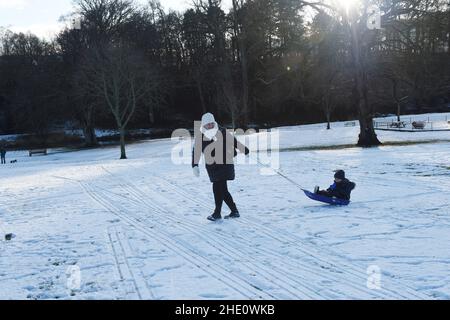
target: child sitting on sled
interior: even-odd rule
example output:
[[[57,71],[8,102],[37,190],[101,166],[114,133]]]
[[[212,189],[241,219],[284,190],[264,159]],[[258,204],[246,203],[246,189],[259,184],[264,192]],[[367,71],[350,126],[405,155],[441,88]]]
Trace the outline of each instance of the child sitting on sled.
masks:
[[[320,190],[319,186],[315,186],[315,194],[317,194],[332,198],[334,197],[340,199],[346,200],[350,200],[351,192],[356,188],[356,184],[346,179],[346,175],[343,170],[339,170],[334,174],[335,181],[333,185],[331,185],[329,189],[325,190]]]

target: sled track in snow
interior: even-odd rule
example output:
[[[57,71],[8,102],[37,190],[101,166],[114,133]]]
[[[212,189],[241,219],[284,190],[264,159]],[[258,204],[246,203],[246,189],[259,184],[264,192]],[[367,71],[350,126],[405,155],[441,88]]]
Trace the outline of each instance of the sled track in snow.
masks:
[[[320,272],[316,272],[312,271],[308,265],[303,266],[296,264],[283,263],[283,265],[288,265],[292,266],[295,270],[302,269],[306,272],[322,278],[329,281],[336,281],[336,278],[338,278],[337,274],[327,276],[323,273],[324,269],[336,273],[343,273],[332,269],[337,269],[337,267],[331,264],[332,267],[326,267],[315,262],[311,262],[321,268]],[[361,281],[357,282],[353,281],[349,283],[348,279],[342,279],[342,283],[346,283],[350,287],[370,297],[377,297],[386,298],[387,294],[385,293],[381,295],[376,292],[372,290],[367,289],[365,286],[367,278],[361,277],[361,272],[355,276],[360,277]],[[292,271],[283,270],[282,277],[286,278],[290,278],[293,282],[304,287],[304,283],[299,283],[298,279],[303,277],[298,274],[293,274]],[[265,252],[267,257],[272,257],[272,259],[275,254],[272,252],[258,247],[258,251]],[[148,194],[142,193],[142,191],[137,188],[136,192],[141,193],[136,196],[137,199],[144,198],[148,198]],[[313,285],[309,285],[308,288],[314,288],[314,293],[320,292],[323,288],[318,288]],[[344,295],[346,294],[336,290],[333,293],[333,297],[329,297],[334,299],[336,295]],[[393,298],[397,298],[402,295],[393,291],[390,296]],[[186,230],[190,232],[196,233],[199,226],[195,224],[191,224],[197,230]],[[233,240],[226,238],[222,237],[225,243],[229,243]],[[189,199],[192,199],[188,195],[179,194]],[[329,261],[323,261],[325,265],[330,265]],[[166,182],[166,179],[158,178],[162,181]],[[272,234],[273,239],[279,240],[276,235],[274,238]],[[273,267],[275,266],[271,263],[266,263]],[[169,210],[163,209],[159,209],[166,212]],[[248,254],[253,254],[256,252],[252,251]],[[281,258],[285,258],[285,256],[278,255]],[[176,192],[180,190],[175,188],[174,191]],[[277,269],[281,269],[284,267],[277,267]],[[199,236],[203,237],[203,234],[199,234]],[[291,242],[282,242],[284,244]],[[313,256],[310,252],[308,255]],[[175,221],[179,223],[179,219]],[[244,239],[244,241],[248,241],[248,239]],[[319,297],[323,299],[323,295]],[[313,258],[318,259],[317,256]],[[302,253],[305,254],[303,249]],[[285,276],[287,275],[293,275],[291,276]],[[221,248],[216,248],[219,250]],[[123,180],[123,178],[119,178]],[[197,203],[201,205],[201,203]],[[389,292],[388,290],[385,291]]]
[[[255,249],[260,253],[262,252],[267,258],[276,258],[280,259],[279,261],[283,261],[281,267],[279,264],[278,260],[272,260],[276,263],[267,263],[278,269],[282,269],[288,266],[297,271],[300,270],[305,273],[312,275],[318,278],[322,278],[325,281],[336,281],[336,274],[342,274],[342,272],[336,270],[337,267],[327,262],[330,266],[326,266],[317,262],[312,262],[320,271],[310,268],[310,265],[300,264],[296,261],[290,262],[291,259],[286,262],[286,255],[282,255],[274,251],[273,251],[259,247]],[[166,186],[170,186],[174,192],[198,205],[208,209],[203,203],[195,200],[185,193],[184,190],[179,189],[160,177],[156,177],[160,179]],[[346,285],[357,291],[373,297],[373,292],[364,287],[365,282],[356,283],[345,279]],[[242,240],[241,244],[250,243],[249,239],[239,235],[233,234],[231,239],[221,231],[216,231],[224,241],[235,242],[232,238],[237,238]],[[313,285],[309,285],[310,288],[315,288],[316,293],[324,289]],[[298,278],[302,278],[301,274],[296,273],[294,276]],[[283,270],[283,274],[292,273],[287,270]],[[248,251],[248,254],[253,254],[256,252]],[[328,274],[324,272],[327,271],[334,274]],[[339,292],[341,295],[346,293]],[[337,290],[334,294],[338,294]],[[285,241],[283,244],[287,244]]]
[[[335,265],[330,262],[330,256],[326,256],[326,260],[314,253],[308,252],[308,250],[298,246],[298,243],[302,243],[306,245],[306,246],[310,246],[310,244],[305,244],[304,240],[292,235],[287,234],[286,236],[282,235],[287,232],[281,233],[281,230],[276,234],[273,233],[273,227],[269,228],[257,223],[255,223],[251,220],[245,219],[245,226],[252,225],[260,232],[265,234],[269,237],[283,244],[293,244],[292,249],[295,249],[303,254],[307,254],[325,265],[330,265],[330,267],[325,267],[319,263],[311,262],[322,269],[325,269],[329,271],[339,272],[344,274],[353,275],[353,278],[360,278],[362,281],[350,281],[351,283],[347,286],[357,290],[362,293],[371,297],[375,297],[388,298],[387,292],[391,290],[384,290],[383,294],[375,291],[369,290],[361,290],[361,284],[365,284],[367,279],[363,276],[363,271],[362,267],[360,270],[355,269],[351,266],[346,265],[345,267],[351,271],[352,269],[356,272],[348,272],[348,270],[344,270],[347,272],[343,272],[332,270],[335,269],[340,269]],[[141,190],[134,186],[130,183],[127,183],[125,179],[117,176],[105,169],[113,178],[119,179],[125,182],[125,186],[123,183],[120,185],[124,192],[128,192],[131,196],[135,198],[134,202],[138,201],[141,205],[145,205],[149,209],[151,209],[162,217],[161,215],[164,215],[164,218],[167,218],[166,213],[169,211],[163,208],[162,208],[153,202],[148,204],[144,199],[148,198],[149,195],[145,193]],[[184,189],[176,185],[169,182],[165,179],[158,177],[156,177],[160,180],[167,186],[171,186],[172,189],[180,195],[192,201],[198,205],[205,207],[198,199],[193,199],[191,194],[190,194]],[[316,273],[307,269],[312,269],[307,265],[303,266],[296,264],[283,263],[283,265],[288,265],[292,266],[296,270],[300,269],[304,269],[311,274],[315,274],[319,276],[323,279],[329,278],[331,280],[336,282],[336,279],[339,279],[338,274],[334,274],[330,276],[326,277],[323,273]],[[135,226],[137,219],[137,223],[139,223],[139,227],[147,229],[152,227],[147,224],[142,225],[142,221],[138,218],[134,218],[136,219],[129,224]],[[183,228],[189,232],[198,234],[198,230],[200,226],[195,224],[190,223],[191,226],[195,228],[195,230],[189,229],[186,225],[185,222]],[[126,196],[115,193],[110,190],[107,190],[103,188],[99,188],[110,194],[112,194],[116,197],[122,197],[126,199],[131,200],[131,198]],[[126,220],[131,213],[129,212],[128,216],[123,216],[119,210],[113,206],[112,210],[109,210]],[[314,292],[309,291],[308,293],[303,292],[303,296],[317,296],[313,293],[321,292],[320,288],[315,288]],[[260,252],[265,252],[269,258],[274,256],[273,252],[258,248],[257,250]],[[402,297],[402,295],[397,292],[391,291],[390,296],[394,298]],[[286,270],[283,270],[282,278],[287,279],[291,277],[285,274],[294,274]],[[330,250],[327,251],[336,258],[340,258],[345,259],[345,257],[340,256]],[[335,294],[331,298],[336,298],[336,294],[342,296],[343,293],[337,290],[331,293]],[[298,283],[298,279],[301,279],[301,275],[295,274],[294,277],[296,277],[297,285],[305,285],[302,283]],[[150,235],[142,230],[140,231],[145,233],[155,239],[154,233],[154,229],[151,230],[152,234]],[[227,252],[220,248],[218,248],[212,245],[220,251],[226,256]],[[102,199],[99,201],[95,200],[104,206],[110,205],[107,201],[103,204],[101,203]],[[342,279],[344,283],[350,282],[349,281],[348,277]],[[286,288],[282,289],[288,292],[293,291]],[[414,296],[419,296],[421,295],[414,291]],[[221,237],[223,240],[230,241],[230,239]],[[180,222],[178,219],[173,221],[179,224]],[[209,238],[211,241],[216,242],[216,239]],[[287,258],[284,256],[278,255],[278,257],[283,258]],[[275,266],[271,263],[267,263],[272,267]],[[242,279],[239,280],[247,282],[247,279]],[[338,264],[341,266],[348,262],[343,263]],[[165,240],[161,241],[165,246]],[[308,288],[312,288],[315,286],[308,286]],[[271,278],[275,277],[272,273]],[[216,277],[214,277],[218,280],[222,280]],[[320,298],[324,298],[323,294]],[[261,290],[260,287],[256,289]],[[158,195],[162,196],[159,192]],[[118,182],[116,179],[114,182]],[[95,193],[97,191],[91,191]],[[254,251],[249,253],[255,253]],[[244,223],[243,221],[239,223]],[[276,269],[273,268],[269,270]],[[271,296],[273,298],[277,297]],[[209,241],[205,239],[207,242]],[[201,267],[198,268],[202,269]],[[253,286],[252,284],[249,285]],[[281,288],[280,286],[277,287]]]
[[[126,295],[133,294],[140,300],[149,300],[154,298],[145,280],[141,275],[137,276],[134,273],[132,268],[129,263],[130,249],[125,249],[130,247],[127,239],[123,237],[123,232],[116,226],[112,226],[107,229],[107,238],[111,248],[111,252],[120,282],[123,284],[126,289],[132,287],[132,291],[125,291]],[[54,178],[66,180],[80,184],[84,193],[88,193],[81,181],[70,178],[58,176],[53,176]],[[145,283],[145,287],[141,285],[141,283]],[[127,245],[123,245],[125,241]]]
[[[145,235],[155,240],[171,251],[179,255],[189,262],[215,279],[236,291],[248,299],[263,298],[261,299],[273,298],[277,298],[264,292],[245,279],[239,279],[226,272],[224,272],[218,264],[208,260],[194,252],[185,245],[178,241],[162,230],[156,230],[136,217],[129,211],[124,214],[118,209],[105,200],[89,185],[81,181],[78,181],[87,194],[96,202],[109,211],[114,214]]]
[[[294,244],[293,248],[301,253],[309,255],[318,261],[333,268],[338,268],[335,264],[329,261],[337,258],[346,260],[344,256],[324,247],[324,250],[330,253],[330,255],[326,257],[321,257],[320,254],[314,253],[304,247],[307,246],[312,246],[302,239],[283,230],[278,230],[273,227],[269,228],[261,224],[246,218],[242,218],[237,220],[238,223],[252,226],[259,230],[267,236],[275,240],[284,244]],[[429,296],[421,294],[413,288],[403,285],[407,290],[408,296],[390,289],[384,289],[384,294],[378,294],[372,290],[369,291],[373,294],[371,295],[381,296],[381,298],[386,298],[386,293],[393,298],[410,298],[412,297],[422,299],[430,298]],[[354,265],[349,265],[347,261],[339,261],[340,269],[344,269],[341,274],[347,274],[357,279],[361,279],[362,282],[358,282],[353,284],[359,287],[361,283],[366,283],[367,279],[360,270],[365,270],[365,268],[357,269]],[[179,190],[178,194],[182,195],[193,202],[205,208],[205,206],[198,198],[194,198],[184,189],[166,179],[158,177],[160,181],[163,181],[166,185],[170,185],[174,191]],[[348,282],[348,278],[342,278],[343,281]],[[277,234],[273,234],[274,228],[277,232]],[[302,244],[303,246],[299,248],[298,243]],[[197,196],[201,192],[196,192]],[[392,277],[390,281],[395,281]]]
[[[110,227],[107,231],[107,235],[110,243],[114,260],[121,283],[124,284],[125,289],[128,290],[129,287],[133,287],[131,291],[126,291],[126,295],[132,294],[138,297],[139,300],[148,300],[153,298],[150,291],[147,286],[145,279],[143,281],[142,279],[136,280],[137,277],[134,275],[133,270],[128,261],[129,251],[125,249],[126,247],[123,242],[125,241],[121,230],[118,230],[118,227]],[[145,286],[140,286],[138,285],[145,282]]]
[[[320,271],[313,269],[308,265],[303,265],[296,262],[290,262],[286,261],[286,257],[273,251],[268,250],[261,247],[251,247],[245,250],[249,256],[263,253],[264,256],[275,262],[263,261],[264,265],[270,266],[272,270],[280,270],[282,277],[289,279],[294,283],[303,287],[305,286],[305,282],[299,282],[299,280],[309,281],[303,276],[306,274],[312,275],[316,278],[320,278],[325,282],[336,281],[336,277],[335,274],[340,272],[315,262],[311,262],[318,267]],[[350,282],[346,279],[346,285],[351,288],[370,297],[375,297],[374,292],[366,288],[366,279],[358,283],[354,282]],[[225,246],[229,243],[238,243],[232,238],[238,238],[242,240],[239,250],[242,250],[242,245],[252,242],[247,239],[237,235],[229,236],[220,231],[216,230],[216,235],[221,238]],[[326,290],[325,284],[322,288],[310,283],[307,289],[314,289],[314,294]],[[335,289],[332,293],[332,295],[328,294],[327,295],[330,299],[345,295],[345,293]],[[189,197],[175,189],[173,191],[186,198],[190,199]],[[201,226],[192,223],[189,224],[197,229]],[[203,228],[204,232],[209,232],[212,230]],[[291,270],[285,269],[287,265],[293,269]],[[333,275],[325,273],[326,271],[333,273]],[[318,298],[322,298],[325,296],[321,294]],[[297,273],[300,269],[303,273]],[[281,261],[284,260],[281,264],[277,261]],[[281,260],[272,259],[277,258]]]
[[[264,252],[269,256],[275,256],[283,260],[283,264],[291,266],[297,269],[301,269],[305,272],[309,273],[328,281],[337,282],[338,275],[344,273],[341,271],[337,271],[338,267],[328,261],[322,260],[310,253],[305,252],[305,250],[299,250],[299,248],[295,246],[293,248],[302,253],[313,257],[317,261],[310,262],[320,269],[321,272],[312,270],[308,264],[303,266],[297,263],[286,261],[286,256],[281,255],[271,251],[259,247],[258,250]],[[359,292],[371,297],[380,297],[380,295],[373,291],[366,288],[365,286],[367,279],[361,277],[361,282],[351,281],[347,278],[342,279],[341,283],[345,283],[349,287]],[[207,208],[203,203],[190,197],[185,191],[181,188],[177,190],[177,186],[171,184],[174,192],[176,192],[180,195],[200,206]],[[270,234],[267,234],[267,231],[263,230],[258,230],[267,235],[271,238],[283,244],[293,244],[296,242],[291,240],[285,241],[281,241],[278,236],[281,235],[281,230],[279,235],[273,235],[271,230],[269,230]],[[250,225],[256,226],[257,225],[249,220],[244,224],[248,227]],[[243,239],[245,241],[249,241],[247,239],[234,235],[232,236]],[[328,275],[324,273],[326,271],[334,273]],[[169,183],[165,180],[158,178],[162,181]],[[392,297],[398,297],[398,295],[392,295]],[[360,273],[355,276],[360,277]],[[236,222],[240,222],[237,218]],[[320,289],[316,290],[320,292]],[[345,295],[349,295],[344,293],[343,293]]]
[[[257,248],[258,252],[246,250],[248,255],[242,255],[226,243],[237,243],[232,239],[227,237],[221,233],[218,233],[217,239],[212,239],[211,237],[207,237],[203,234],[199,233],[200,225],[181,223],[186,226],[180,226],[180,223],[178,219],[178,228],[182,228],[192,234],[195,234],[204,239],[210,239],[205,242],[226,256],[235,255],[240,257],[234,260],[248,265],[250,263],[246,261],[255,254],[259,254],[262,252],[266,253],[266,257],[278,256],[279,258],[283,258],[281,255],[273,254],[267,250]],[[277,266],[276,269],[274,264],[264,260],[264,265],[269,265],[275,267],[270,269],[265,268],[259,265],[257,267],[259,273],[263,272],[270,275],[268,276],[279,280],[275,283],[269,278],[265,277],[265,279],[275,284],[279,286],[281,281],[286,284],[285,279],[280,279],[280,277],[288,279],[298,286],[295,290],[299,290],[299,287],[304,288],[304,282],[301,282],[302,276],[301,274],[296,274],[292,271],[284,270],[280,275],[279,271],[274,275],[274,270],[279,270],[284,267]],[[305,297],[312,298],[319,298],[322,296],[316,296],[316,293],[322,291],[318,288],[312,292],[306,292],[302,291]],[[134,204],[143,205],[142,200],[132,200]],[[218,240],[222,240],[221,248],[214,244]],[[195,227],[197,232],[185,227],[188,225]],[[286,264],[298,270],[300,266],[291,264]],[[284,289],[292,294],[299,295],[290,290]],[[314,287],[312,284],[307,287],[310,289]],[[128,197],[122,197],[129,201],[131,200]],[[305,270],[305,272],[314,273],[310,270]],[[145,210],[149,210],[149,209],[147,204]],[[204,231],[210,231],[212,230],[201,229]],[[230,248],[224,251],[224,247]],[[250,268],[250,270],[254,270],[256,268]],[[287,284],[291,286],[293,284],[289,283]],[[170,213],[170,210],[166,211]],[[244,238],[238,237],[244,240]]]
[[[154,214],[156,213],[159,217],[171,220],[175,223],[175,227],[183,229],[191,234],[195,234],[209,245],[214,248],[219,252],[231,259],[239,262],[247,267],[250,272],[256,272],[259,277],[263,278],[266,282],[270,282],[275,288],[279,288],[284,292],[289,293],[291,297],[298,299],[317,299],[321,297],[316,293],[320,289],[313,290],[304,286],[304,282],[299,281],[300,275],[295,275],[290,271],[286,270],[282,272],[275,271],[276,269],[254,264],[248,260],[250,256],[239,253],[239,251],[229,245],[225,242],[218,247],[217,240],[210,236],[208,236],[204,233],[199,232],[199,226],[195,224],[187,222],[182,222],[178,219],[172,218],[165,213],[173,213],[168,210],[163,208],[154,202],[149,202],[145,199],[149,196],[140,190],[120,177],[113,174],[104,168],[111,176],[124,182],[120,186],[133,197],[135,198],[137,202],[147,210],[151,209]],[[244,281],[248,280],[239,276]],[[292,282],[286,282],[287,278]],[[222,240],[230,241],[230,239],[224,239]],[[274,298],[278,297],[270,295]]]

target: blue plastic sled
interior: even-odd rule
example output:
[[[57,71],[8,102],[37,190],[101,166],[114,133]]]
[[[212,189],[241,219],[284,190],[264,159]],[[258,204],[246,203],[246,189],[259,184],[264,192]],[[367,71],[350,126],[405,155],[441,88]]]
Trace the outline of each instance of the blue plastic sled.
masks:
[[[326,203],[331,205],[340,206],[348,206],[350,203],[350,201],[336,198],[332,198],[317,194],[310,192],[306,190],[303,190],[306,196],[311,199],[315,201],[320,201],[318,202]]]

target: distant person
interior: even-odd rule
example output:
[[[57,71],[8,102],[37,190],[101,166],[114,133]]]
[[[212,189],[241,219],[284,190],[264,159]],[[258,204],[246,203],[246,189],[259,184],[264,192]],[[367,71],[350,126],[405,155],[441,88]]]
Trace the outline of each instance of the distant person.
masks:
[[[332,198],[334,197],[340,199],[349,201],[351,197],[351,192],[356,188],[356,184],[348,180],[344,171],[342,170],[337,170],[334,176],[335,180],[334,184],[330,186],[327,190],[320,190],[320,187],[316,186],[315,189],[315,193],[321,195]]]
[[[215,201],[215,210],[212,216],[208,216],[209,221],[217,221],[223,218],[221,214],[223,202],[225,202],[232,212],[225,219],[235,218],[239,218],[240,214],[234,201],[228,190],[227,182],[235,180],[235,175],[234,158],[237,154],[237,150],[248,155],[250,152],[248,148],[242,144],[230,133],[224,128],[220,127],[211,113],[207,113],[202,118],[200,132],[195,132],[195,144],[193,152],[192,162],[193,172],[196,177],[200,176],[199,161],[203,152],[205,156],[206,167],[210,180],[213,185],[213,189]]]
[[[3,147],[1,147],[0,150],[1,160],[1,164],[6,164],[6,149]]]

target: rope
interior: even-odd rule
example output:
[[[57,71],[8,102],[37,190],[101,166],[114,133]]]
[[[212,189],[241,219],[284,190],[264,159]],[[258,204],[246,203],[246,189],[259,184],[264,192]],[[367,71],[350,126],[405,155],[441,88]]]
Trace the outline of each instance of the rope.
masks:
[[[266,167],[264,168],[269,168],[275,172],[275,173],[291,183],[299,188],[303,191],[308,191],[304,188],[299,184],[295,181],[288,177],[284,174],[277,170],[270,167],[266,165],[261,163],[259,159],[257,159],[258,164],[261,166]]]

